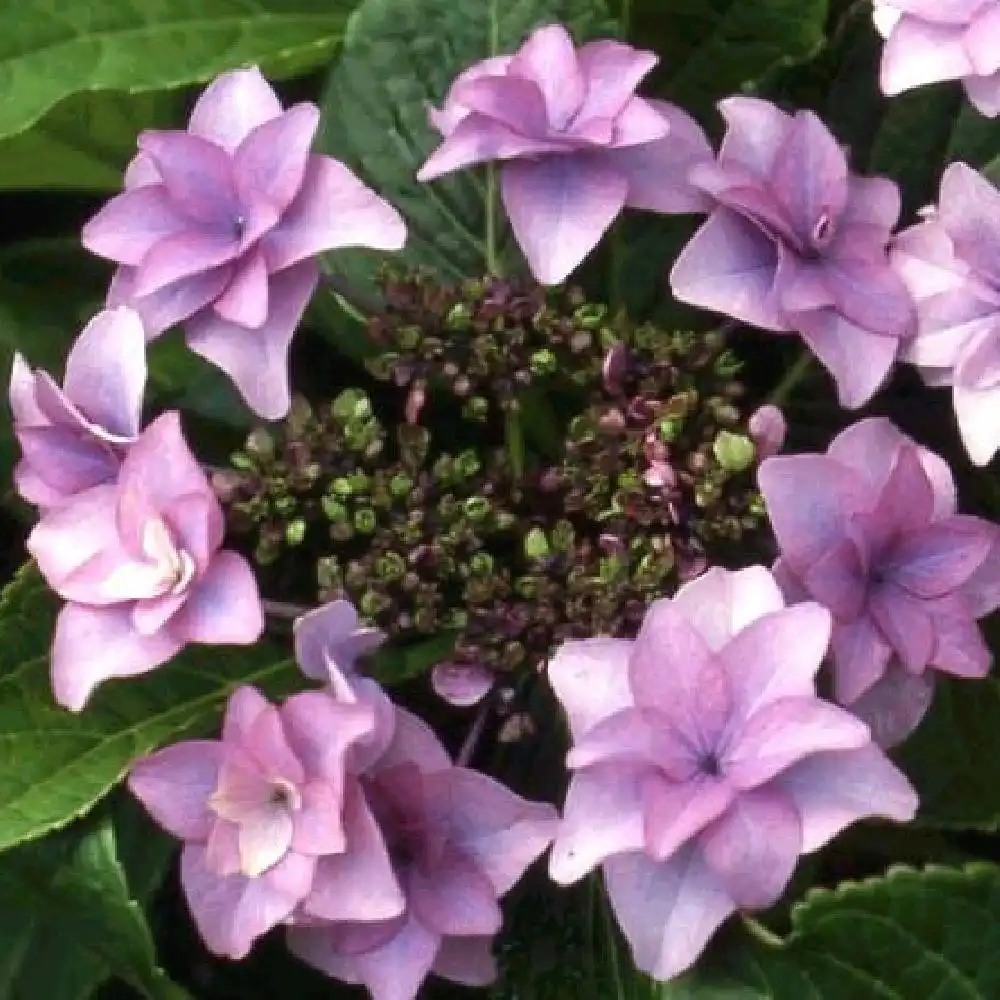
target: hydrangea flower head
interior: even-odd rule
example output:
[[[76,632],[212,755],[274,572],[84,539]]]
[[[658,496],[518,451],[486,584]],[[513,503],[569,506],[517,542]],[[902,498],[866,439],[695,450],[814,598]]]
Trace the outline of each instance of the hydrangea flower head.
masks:
[[[1000,221],[1000,191],[965,163],[951,163],[942,176],[938,206],[923,210],[924,220],[898,234],[891,247],[892,263],[909,288],[917,305],[917,333],[904,352],[903,359],[917,366],[928,385],[951,387],[959,431],[969,455],[977,465],[987,465],[1000,446]]]
[[[167,412],[151,423],[127,450],[116,482],[90,488],[65,505],[44,514],[29,536],[27,547],[53,591],[68,602],[58,616],[51,655],[52,685],[57,702],[74,711],[81,709],[96,685],[105,679],[143,674],[172,658],[188,643],[245,644],[256,642],[263,630],[263,615],[253,570],[241,555],[220,549],[225,528],[221,506],[183,437],[177,412]]]
[[[310,897],[288,933],[289,948],[304,960],[343,982],[364,984],[376,1000],[412,1000],[429,972],[469,986],[487,985],[497,975],[491,943],[503,920],[498,901],[550,843],[557,819],[553,807],[524,800],[489,777],[454,764],[431,730],[413,715],[397,707],[393,738],[380,757],[360,775],[360,784],[392,861],[392,868],[405,896],[405,910],[388,920],[335,919],[330,909],[324,909],[325,920],[318,920],[316,900]],[[364,881],[329,878],[327,898],[337,906],[347,893],[368,893]],[[325,866],[338,864],[338,859],[326,859]]]
[[[708,205],[704,197],[687,183],[686,174],[691,163],[711,159],[711,149],[698,124],[673,104],[637,97],[636,88],[657,62],[655,55],[613,40],[592,41],[576,49],[566,28],[555,24],[537,28],[514,55],[489,58],[456,77],[440,110],[431,109],[430,122],[445,138],[416,175],[422,182],[483,162],[501,161],[500,193],[515,235],[536,278],[545,285],[559,283],[586,257],[625,206],[661,212],[701,211]]]
[[[1000,3],[995,0],[875,0],[873,14],[876,27],[886,41],[881,62],[880,83],[883,93],[891,96],[916,87],[945,80],[962,80],[969,101],[984,115],[995,118],[1000,112]]]
[[[909,439],[884,418],[871,418],[852,425],[834,440],[826,453],[770,457],[760,466],[758,478],[781,554],[773,570],[790,598],[806,597],[827,606],[833,617],[832,648],[835,698],[868,721],[884,746],[898,742],[917,725],[930,703],[934,670],[969,679],[987,675],[992,658],[975,621],[1000,605],[1000,528],[982,519],[957,514],[955,487],[945,462]]]
[[[715,568],[649,608],[636,640],[594,638],[564,642],[549,664],[550,681],[567,714],[573,740],[567,763],[573,774],[550,862],[550,874],[559,884],[571,883],[601,864],[611,905],[631,947],[636,965],[661,981],[690,967],[720,923],[736,910],[766,908],[782,895],[800,854],[817,850],[851,822],[873,814],[906,821],[915,814],[916,796],[904,777],[872,741],[867,726],[846,711],[816,697],[814,678],[828,646],[830,613],[813,602],[786,607],[776,583],[762,566],[733,573]]]
[[[181,884],[201,936],[213,952],[236,959],[246,956],[256,939],[287,918],[314,887],[317,859],[345,851],[345,753],[352,741],[370,730],[374,717],[366,706],[345,704],[320,691],[291,696],[280,708],[273,706],[253,687],[241,687],[230,697],[220,740],[182,742],[140,759],[133,767],[127,783],[160,826],[185,843],[181,858]],[[377,895],[381,886],[371,881],[370,891]]]
[[[816,114],[805,110],[790,116],[764,100],[735,96],[718,104],[728,128],[716,162],[692,166],[689,179],[713,198],[717,206],[679,256],[669,278],[677,299],[777,333],[798,332],[833,376],[842,406],[853,408],[865,403],[881,384],[896,358],[902,341],[914,332],[914,308],[906,287],[890,266],[886,246],[901,209],[897,186],[889,179],[862,177],[850,173],[845,153]]]
[[[186,131],[146,131],[139,138],[139,152],[125,176],[125,191],[111,200],[83,229],[83,243],[89,250],[120,264],[109,294],[109,304],[128,304],[140,312],[150,338],[183,321],[189,346],[229,375],[252,409],[267,420],[283,417],[290,405],[286,358],[291,338],[318,281],[317,254],[332,249],[356,245],[392,251],[403,246],[406,228],[398,213],[336,160],[309,152],[320,119],[317,106],[303,102],[283,111],[274,92],[256,68],[222,74],[198,98]]]
[[[15,485],[23,498],[43,509],[61,507],[87,488],[115,481],[125,448],[138,434],[146,379],[145,336],[139,316],[125,307],[104,311],[90,321],[75,341],[67,357],[64,384],[61,389],[45,371],[32,371],[19,353],[14,356],[9,392],[15,431],[23,456],[14,472]]]

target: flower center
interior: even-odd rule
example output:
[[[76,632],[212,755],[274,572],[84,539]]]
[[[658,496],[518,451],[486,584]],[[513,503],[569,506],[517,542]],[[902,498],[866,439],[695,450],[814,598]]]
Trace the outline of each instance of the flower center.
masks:
[[[292,812],[300,811],[302,804],[302,798],[297,788],[283,779],[275,779],[270,791],[269,803],[273,805],[280,805]]]
[[[247,222],[246,217],[242,215],[238,215],[233,219],[232,228],[234,237],[238,240],[242,240],[246,231]]]
[[[824,211],[820,215],[815,224],[812,231],[811,236],[812,243],[815,248],[822,248],[827,246],[833,238],[835,229],[832,217],[828,211]]]
[[[712,777],[719,777],[722,771],[721,762],[718,756],[715,752],[707,752],[700,756],[698,763],[698,769],[701,774]]]
[[[177,547],[169,529],[161,518],[151,518],[144,525],[142,539],[143,552],[157,568],[164,593],[178,594],[186,589],[194,575],[196,569],[194,561],[188,552]]]

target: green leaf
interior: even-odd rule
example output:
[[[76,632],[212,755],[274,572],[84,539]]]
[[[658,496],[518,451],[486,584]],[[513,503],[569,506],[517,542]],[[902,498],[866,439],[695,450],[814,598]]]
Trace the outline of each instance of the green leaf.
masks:
[[[123,169],[136,152],[136,136],[143,129],[172,127],[182,116],[184,94],[180,91],[128,95],[119,93],[80,93],[63,100],[30,129],[0,141],[0,189],[42,189],[47,188],[102,191],[117,191],[121,186]]]
[[[919,821],[930,826],[1000,830],[1000,787],[991,769],[983,764],[1000,757],[1000,684],[991,679],[975,681],[940,678],[930,711],[914,734],[904,743],[899,752],[900,764],[917,789],[920,799]]]
[[[398,647],[384,647],[374,654],[372,675],[381,683],[387,685],[397,684],[423,675],[439,662],[445,659],[455,651],[455,635],[448,633],[443,633],[429,639]]]
[[[708,121],[715,102],[756,81],[777,66],[805,59],[823,44],[828,0],[629,0],[618,0],[618,10],[629,10],[628,38],[633,44],[654,50],[662,60],[650,80],[649,89]]]
[[[338,41],[353,5],[345,0],[61,0],[60,4],[26,9],[23,4],[7,3],[0,6],[0,78],[3,82],[3,99],[0,103],[0,137],[21,133],[67,96],[86,91],[113,90],[135,92],[166,89],[207,80],[220,72],[246,63],[262,63],[270,75],[291,75],[325,63]]]
[[[85,823],[44,840],[9,851],[0,857],[0,1000],[85,1000],[102,981],[115,974],[149,1000],[185,1000],[187,993],[163,974],[156,962],[155,947],[145,917],[130,889],[118,854],[115,829],[107,816],[97,823]]]
[[[319,144],[322,150],[342,160],[402,213],[408,225],[407,247],[393,260],[428,267],[446,281],[486,273],[491,263],[487,235],[493,225],[500,231],[501,208],[484,170],[469,170],[426,184],[417,183],[415,173],[441,139],[427,121],[428,104],[439,105],[455,75],[478,60],[514,50],[534,27],[557,20],[569,26],[578,41],[597,35],[615,34],[600,0],[480,0],[458,3],[453,0],[365,0],[348,23],[342,54],[332,71],[323,98],[324,115]],[[324,265],[366,295],[382,257],[359,250],[328,255]],[[518,253],[504,234],[495,239],[498,261],[507,268],[520,266]]]
[[[883,878],[843,884],[833,891],[815,890],[792,911],[792,934],[780,942],[733,927],[702,957],[696,969],[661,988],[660,1000],[910,1000],[933,997],[937,1000],[991,1000],[1000,994],[1000,867],[973,863],[961,869],[931,866],[922,871],[895,867]]]
[[[190,647],[168,664],[140,678],[107,681],[81,714],[72,714],[57,707],[52,700],[48,671],[48,651],[58,604],[32,566],[23,568],[0,600],[0,851],[63,826],[87,810],[124,776],[132,760],[163,743],[214,730],[228,695],[242,683],[254,684],[273,694],[301,687],[301,676],[289,654],[264,641],[252,647]]]

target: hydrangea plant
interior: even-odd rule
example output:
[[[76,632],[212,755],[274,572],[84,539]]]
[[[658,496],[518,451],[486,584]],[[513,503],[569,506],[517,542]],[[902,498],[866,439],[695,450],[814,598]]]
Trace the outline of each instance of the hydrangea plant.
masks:
[[[498,997],[850,999],[996,996],[1000,719],[991,615],[1000,605],[1000,494],[991,464],[1000,444],[1000,200],[996,180],[1000,4],[987,0],[735,4],[696,16],[680,1],[533,0],[513,6],[362,0],[345,26],[301,1],[235,17],[241,42],[174,77],[155,61],[121,81],[112,58],[67,93],[204,84],[186,115],[144,123],[73,236],[74,281],[88,283],[87,307],[61,319],[65,351],[18,338],[10,355],[11,481],[26,564],[0,598],[0,712],[9,749],[0,767],[0,896],[15,919],[0,941],[14,996],[200,998],[296,996],[447,997],[456,984]],[[315,68],[335,50],[320,104],[305,99],[315,77],[285,85],[260,67]],[[37,945],[64,935],[70,945],[51,972]],[[87,20],[89,37],[115,49],[118,31]],[[149,12],[147,30],[168,39],[175,21]],[[0,319],[11,273],[0,250]],[[227,26],[211,0],[205,23]]]

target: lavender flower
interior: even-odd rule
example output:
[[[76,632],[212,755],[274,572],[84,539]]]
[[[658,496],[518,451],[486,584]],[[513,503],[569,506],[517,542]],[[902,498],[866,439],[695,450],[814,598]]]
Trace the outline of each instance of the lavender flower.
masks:
[[[63,389],[44,371],[32,371],[19,353],[15,353],[9,392],[15,431],[23,455],[14,472],[15,485],[23,498],[43,509],[58,508],[90,487],[115,481],[125,447],[138,435],[146,376],[145,339],[140,318],[129,309],[121,308],[101,312],[86,325],[67,356]]]
[[[190,348],[227,372],[254,412],[269,420],[283,416],[290,406],[286,358],[291,338],[319,279],[315,257],[323,251],[355,245],[394,251],[403,245],[406,227],[397,212],[333,158],[309,154],[320,116],[317,106],[303,102],[283,112],[275,94],[256,68],[225,73],[211,84],[196,103],[186,131],[146,131],[139,138],[139,152],[126,173],[124,193],[114,197],[83,229],[84,246],[120,265],[108,296],[109,304],[127,303],[140,312],[150,338],[183,321]]]
[[[558,284],[584,259],[625,206],[660,212],[700,211],[708,205],[706,199],[686,182],[690,164],[711,159],[711,148],[698,124],[673,104],[637,97],[634,90],[657,62],[655,55],[612,40],[593,41],[576,50],[565,27],[550,25],[536,29],[514,55],[483,60],[456,77],[440,110],[431,110],[430,121],[445,139],[420,169],[417,179],[427,181],[476,164],[497,160],[504,161],[500,174],[501,195],[514,233],[536,278],[544,284]]]
[[[733,96],[718,105],[729,127],[715,163],[692,166],[690,180],[714,198],[718,206],[680,254],[670,274],[672,289],[678,299],[778,333],[798,332],[834,377],[842,406],[855,408],[867,401],[886,377],[904,340],[913,333],[914,311],[906,286],[890,267],[885,247],[901,210],[898,190],[891,180],[851,175],[844,152],[824,125],[812,112],[800,111],[792,117],[760,99]]]
[[[916,365],[929,386],[952,386],[953,402],[961,436],[969,455],[977,465],[987,465],[1000,446],[1000,223],[1000,192],[965,163],[952,163],[942,176],[938,206],[923,210],[924,220],[897,235],[891,247],[891,262],[911,291],[917,306],[917,333],[904,352],[903,359]]]
[[[884,418],[871,418],[852,425],[834,440],[826,453],[773,457],[761,464],[758,477],[782,555],[773,570],[791,600],[803,596],[827,606],[834,619],[832,643],[835,698],[870,723],[880,743],[888,746],[901,740],[917,725],[930,703],[934,670],[969,679],[988,674],[992,658],[975,621],[1000,605],[1000,528],[982,519],[956,514],[955,486],[945,462],[907,438]]]
[[[573,882],[600,863],[612,906],[639,968],[664,981],[691,966],[719,924],[737,909],[762,909],[774,903],[785,889],[800,854],[815,851],[853,821],[872,814],[907,821],[915,813],[916,797],[908,782],[875,745],[864,722],[815,696],[814,677],[829,643],[830,615],[814,602],[785,608],[777,585],[765,568],[754,567],[735,573],[715,569],[650,607],[636,641],[599,638],[566,642],[549,664],[550,681],[568,716],[574,745],[566,761],[573,774],[550,862],[551,876],[562,885]]]
[[[375,720],[368,706],[340,702],[321,692],[298,694],[276,709],[253,687],[241,687],[230,697],[220,740],[182,742],[136,761],[128,785],[158,823],[185,843],[181,858],[181,884],[201,936],[213,952],[235,959],[245,957],[256,939],[287,918],[314,887],[318,857],[343,854],[349,836],[356,831],[357,812],[353,810],[345,827],[345,754],[352,741],[369,732]],[[370,900],[357,914],[385,913],[375,902],[390,897],[389,912],[398,912],[403,903],[385,859],[381,869],[370,865],[367,872]]]
[[[482,774],[454,765],[432,731],[412,714],[396,708],[391,742],[358,778],[392,860],[392,869],[405,897],[405,911],[388,919],[348,917],[344,903],[368,898],[370,890],[359,859],[363,849],[349,839],[344,857],[322,860],[323,900],[307,898],[287,935],[290,948],[298,956],[337,979],[366,985],[375,1000],[412,1000],[429,972],[466,985],[487,985],[497,974],[490,947],[503,918],[497,902],[550,843],[557,816],[551,806],[528,802]]]
[[[93,486],[62,507],[46,512],[29,536],[27,546],[51,587],[68,602],[58,616],[51,654],[52,684],[57,702],[74,711],[80,710],[97,684],[109,678],[139,675],[165,663],[189,642],[248,644],[257,641],[263,629],[263,616],[255,578],[249,564],[238,554],[220,549],[224,527],[222,509],[182,435],[178,413],[168,412],[149,425],[126,452],[116,483]]]
[[[894,95],[913,88],[944,80],[961,80],[970,101],[984,116],[995,117],[1000,113],[1000,57],[996,54],[1000,41],[1000,2],[992,0],[875,0],[873,14],[876,27],[886,41],[881,63],[880,82],[883,94]]]

